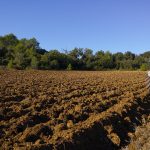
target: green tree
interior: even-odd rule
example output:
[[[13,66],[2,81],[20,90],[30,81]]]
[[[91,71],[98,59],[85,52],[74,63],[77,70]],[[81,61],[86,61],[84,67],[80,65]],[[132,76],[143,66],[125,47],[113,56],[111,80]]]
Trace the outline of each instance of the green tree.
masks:
[[[122,61],[123,63],[123,69],[128,70],[133,70],[133,60],[126,60]]]
[[[16,69],[25,69],[26,65],[25,67],[25,57],[23,53],[19,52],[17,52],[16,54],[15,52],[15,56],[14,63],[16,65],[14,65]]]
[[[67,67],[67,70],[72,70],[72,65],[70,63]]]
[[[94,69],[95,68],[97,70],[112,69],[114,66],[113,56],[109,51],[103,52],[105,51],[98,51],[95,55]]]
[[[144,63],[140,66],[140,70],[145,71],[147,71],[149,69],[149,65],[145,63]]]
[[[106,51],[105,55],[104,53],[103,62],[103,68],[112,69],[114,67],[113,56],[109,51]]]
[[[122,65],[121,67],[122,62],[124,59],[124,54],[120,52],[116,52],[118,53],[113,54],[115,62],[114,61],[115,65],[115,69],[118,69],[116,70],[121,69]]]
[[[7,65],[7,68],[12,69],[13,67],[13,60],[12,59],[10,60],[9,61]]]
[[[53,60],[51,61],[50,62],[50,68],[55,70],[59,69],[59,64],[57,60]]]
[[[38,61],[36,57],[34,55],[31,60],[31,68],[34,69],[38,69]]]
[[[1,65],[7,65],[10,59],[11,60],[13,58],[13,54],[15,47],[18,43],[18,41],[17,37],[13,34],[9,34],[2,37],[1,35],[0,40],[0,53]]]
[[[84,69],[88,69],[89,70],[93,69],[93,62],[94,58],[93,54],[93,50],[87,48],[83,50],[83,54],[82,58],[84,66],[83,70]]]
[[[133,60],[135,58],[135,54],[131,53],[133,52],[127,51],[124,55],[125,59],[128,60]]]
[[[48,56],[50,60],[58,60],[60,56],[61,53],[57,50],[51,50],[48,52]]]
[[[83,49],[81,48],[75,48],[71,51],[70,51],[69,55],[74,59],[77,59],[82,57],[83,53]]]
[[[40,64],[40,68],[43,69],[48,69],[49,67],[49,61],[48,54],[46,53],[42,55],[41,54]]]
[[[139,56],[141,56],[145,58],[150,58],[150,51],[146,51],[148,52],[144,52],[144,53]]]

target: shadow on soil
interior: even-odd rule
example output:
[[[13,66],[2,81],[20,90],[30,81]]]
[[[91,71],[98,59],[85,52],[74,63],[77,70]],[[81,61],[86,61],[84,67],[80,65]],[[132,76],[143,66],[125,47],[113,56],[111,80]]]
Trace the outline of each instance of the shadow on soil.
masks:
[[[105,118],[100,122],[98,122],[93,125],[89,128],[84,130],[84,131],[73,137],[73,142],[69,142],[58,144],[59,145],[54,148],[58,149],[63,150],[61,149],[70,150],[70,149],[77,150],[83,150],[81,149],[88,150],[92,150],[90,149],[98,150],[102,149],[103,150],[117,150],[123,147],[124,147],[130,143],[130,138],[129,133],[134,133],[136,127],[142,124],[143,115],[147,116],[150,112],[150,107],[149,109],[150,103],[150,94],[143,99],[142,101],[140,98],[135,100],[135,102],[131,105],[130,106],[126,105],[121,115],[117,113],[113,113],[111,117]],[[105,128],[106,126],[111,127],[111,131],[107,131]]]

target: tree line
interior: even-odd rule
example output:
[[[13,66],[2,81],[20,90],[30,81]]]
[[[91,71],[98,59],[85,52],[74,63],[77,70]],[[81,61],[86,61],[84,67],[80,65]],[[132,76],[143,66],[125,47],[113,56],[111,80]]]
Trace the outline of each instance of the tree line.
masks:
[[[43,49],[39,46],[39,42],[34,38],[29,39],[23,38],[24,39],[19,39],[13,34],[9,34],[4,36],[0,36],[0,66],[4,68],[26,69],[30,69],[30,68],[34,69],[59,70],[110,70],[148,70],[150,65],[148,64],[150,64],[149,59],[150,61],[150,51],[145,52],[142,54],[137,55],[133,53],[130,51],[123,53],[122,52],[112,53],[110,51],[106,51],[100,50],[93,54],[93,50],[88,48],[76,48],[72,49],[74,50],[61,52],[57,50],[52,50],[48,51],[44,49]]]

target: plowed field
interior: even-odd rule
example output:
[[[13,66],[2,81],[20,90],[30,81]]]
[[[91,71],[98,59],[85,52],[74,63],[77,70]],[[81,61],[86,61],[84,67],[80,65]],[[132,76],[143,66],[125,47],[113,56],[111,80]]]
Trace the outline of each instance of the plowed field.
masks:
[[[142,124],[142,121],[147,119],[150,111],[150,98],[148,90],[146,88],[145,84],[146,72],[125,72],[121,71],[115,72],[99,72],[73,71],[69,72],[65,71],[10,71],[4,70],[6,71],[0,71],[0,145],[0,149],[19,149],[23,148],[30,149],[91,149],[119,149],[129,144],[130,140],[134,133],[136,127]]]

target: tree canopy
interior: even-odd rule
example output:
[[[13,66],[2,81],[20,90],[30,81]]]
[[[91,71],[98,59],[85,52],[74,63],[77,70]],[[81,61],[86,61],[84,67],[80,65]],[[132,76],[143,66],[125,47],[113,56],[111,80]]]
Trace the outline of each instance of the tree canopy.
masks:
[[[36,38],[26,39],[27,38],[19,39],[13,34],[9,34],[4,36],[0,36],[0,66],[7,67],[7,68],[24,69],[28,68],[37,69],[60,70],[111,70],[109,69],[118,70],[137,70],[139,69],[144,70],[148,70],[150,65],[150,51],[147,51],[142,54],[138,55],[135,54],[130,51],[126,51],[125,53],[120,52],[114,53],[109,52],[111,51],[106,51],[100,50],[93,54],[93,50],[88,48],[78,48],[76,47],[72,50],[68,52],[68,51],[63,53],[58,50],[49,50],[49,51],[41,48],[39,43]]]

